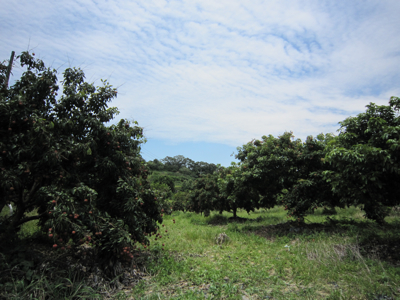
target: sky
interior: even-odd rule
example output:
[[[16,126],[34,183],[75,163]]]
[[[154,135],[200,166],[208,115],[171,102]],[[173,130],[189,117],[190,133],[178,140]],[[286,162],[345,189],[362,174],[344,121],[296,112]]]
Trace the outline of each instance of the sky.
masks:
[[[365,111],[365,106],[371,102],[386,106],[391,96],[400,96],[400,0],[367,0],[339,1],[309,0],[248,1],[226,0],[213,1],[157,0],[85,0],[79,1],[35,0],[1,1],[0,12],[0,60],[9,59],[12,49],[18,54],[29,49],[49,67],[57,69],[60,80],[65,67],[79,67],[85,72],[87,80],[101,86],[101,79],[107,79],[118,91],[118,97],[109,104],[119,108],[120,112],[114,123],[121,119],[136,120],[143,127],[147,143],[142,146],[142,155],[146,160],[161,159],[167,156],[183,155],[193,160],[229,166],[237,152],[236,148],[265,135],[277,136],[291,130],[296,138],[304,139],[309,135],[317,136],[320,132],[337,134],[340,121]],[[16,80],[19,71],[17,67],[13,73]]]

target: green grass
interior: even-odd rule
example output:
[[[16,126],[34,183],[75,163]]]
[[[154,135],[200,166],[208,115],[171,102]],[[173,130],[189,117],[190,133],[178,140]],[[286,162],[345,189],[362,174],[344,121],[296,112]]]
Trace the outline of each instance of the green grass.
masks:
[[[121,291],[113,295],[112,299],[331,299],[400,299],[400,212],[394,212],[386,218],[388,224],[381,226],[371,221],[364,219],[362,211],[358,208],[336,209],[337,213],[327,217],[320,208],[307,217],[304,225],[286,218],[286,213],[281,206],[269,210],[259,210],[249,214],[240,210],[238,216],[249,219],[242,223],[233,223],[228,219],[233,215],[228,213],[213,213],[208,217],[192,213],[173,212],[173,214],[165,217],[162,229],[162,240],[152,241],[150,249],[141,259],[140,268],[148,275],[129,291]],[[29,283],[10,281],[8,299],[27,299],[32,296],[37,299],[44,299],[49,296],[61,299],[101,299],[99,292],[83,285],[81,278],[72,277],[65,273],[65,279],[55,282],[43,275],[38,274],[36,280]],[[36,220],[24,225],[20,234],[20,238],[28,238],[38,231]],[[216,237],[223,232],[230,238],[221,244],[217,244]]]
[[[53,277],[46,274],[40,274],[34,273],[33,276],[34,276],[33,280],[29,283],[23,278],[10,278],[10,281],[4,284],[0,284],[1,292],[0,297],[2,299],[16,300],[27,299],[100,299],[101,295],[99,292],[92,288],[85,285],[82,276],[78,276],[78,277],[67,270],[64,270],[62,276]],[[51,271],[51,268],[46,268],[47,272]],[[55,269],[59,276],[60,271]]]
[[[372,252],[365,252],[362,246],[374,239],[384,243],[400,241],[399,232],[400,225],[398,216],[387,217],[389,225],[383,227],[362,218],[362,213],[358,208],[337,209],[338,213],[330,217],[331,221],[322,225],[326,218],[321,209],[308,217],[305,225],[287,222],[285,211],[280,206],[267,211],[263,210],[249,214],[241,212],[237,215],[251,219],[243,223],[229,223],[228,217],[232,214],[212,214],[208,218],[192,213],[176,212],[165,218],[164,226],[168,231],[160,241],[156,241],[152,244],[153,249],[159,249],[161,243],[165,244],[163,254],[148,264],[146,268],[150,276],[146,283],[139,284],[132,292],[134,299],[204,299],[205,295],[209,299],[270,299],[400,299],[400,268],[387,261],[381,260]],[[229,240],[221,245],[217,244],[215,238],[221,233],[227,233]],[[265,226],[279,224],[273,228]]]
[[[31,236],[35,233],[39,231],[38,222],[38,220],[33,220],[25,223],[21,225],[21,229],[18,233],[19,238],[26,238]],[[3,217],[8,217],[10,211],[8,206],[5,206],[0,213],[0,219]],[[25,214],[27,217],[37,215],[37,209],[33,211]]]

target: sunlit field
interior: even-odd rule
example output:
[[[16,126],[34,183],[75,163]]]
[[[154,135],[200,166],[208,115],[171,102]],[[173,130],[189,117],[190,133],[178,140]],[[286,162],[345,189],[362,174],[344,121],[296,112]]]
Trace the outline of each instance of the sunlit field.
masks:
[[[131,296],[135,299],[325,299],[398,299],[400,295],[400,255],[399,214],[395,212],[385,220],[389,223],[384,228],[362,217],[362,211],[354,207],[346,209],[337,209],[337,214],[326,216],[320,208],[314,214],[307,217],[304,225],[286,219],[286,213],[280,206],[270,210],[262,210],[251,213],[241,212],[238,216],[249,219],[243,223],[230,222],[228,218],[233,215],[228,213],[221,215],[215,213],[208,217],[190,213],[175,212],[165,218],[164,227],[168,231],[160,241],[154,241],[152,248],[157,249],[164,244],[165,251],[150,258],[146,268],[148,276],[133,289]],[[226,236],[222,243],[218,236],[224,232]]]
[[[162,238],[157,240],[153,236],[150,247],[143,249],[132,264],[140,276],[140,280],[129,287],[106,292],[84,285],[86,273],[74,274],[58,269],[58,275],[51,279],[44,270],[28,285],[22,281],[10,282],[10,286],[1,286],[6,292],[7,299],[47,299],[49,295],[66,299],[267,299],[400,299],[400,211],[395,209],[386,219],[387,224],[382,226],[363,218],[363,213],[359,208],[336,209],[336,214],[327,214],[322,208],[307,217],[305,223],[298,223],[286,217],[286,212],[281,206],[268,210],[260,210],[249,214],[239,211],[240,223],[230,220],[231,214],[226,212],[221,215],[215,212],[208,217],[193,213],[174,212],[166,216],[161,227]],[[36,220],[24,225],[19,237],[27,239],[39,233]],[[8,207],[1,212],[2,216],[9,212]],[[10,262],[3,261],[4,266]]]

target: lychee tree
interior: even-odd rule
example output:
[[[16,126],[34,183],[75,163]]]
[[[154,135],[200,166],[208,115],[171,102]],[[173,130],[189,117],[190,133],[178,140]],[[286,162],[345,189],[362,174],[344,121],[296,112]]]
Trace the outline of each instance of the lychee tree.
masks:
[[[223,211],[232,212],[234,218],[236,218],[238,209],[244,209],[248,212],[253,210],[259,208],[258,201],[258,194],[249,186],[243,183],[243,175],[242,171],[238,165],[234,164],[228,168],[217,165],[217,170],[212,174],[204,175],[197,179],[193,182],[191,191],[189,194],[188,210],[194,211],[199,213],[204,212],[206,217],[211,210],[219,211],[221,214]]]
[[[172,210],[175,211],[183,211],[183,212],[187,209],[188,205],[188,201],[189,193],[186,191],[179,191],[172,195]]]
[[[233,212],[233,217],[236,218],[238,209],[243,209],[249,212],[259,208],[259,195],[257,190],[252,187],[247,180],[245,170],[233,162],[232,165],[226,168],[221,167],[215,172],[218,177],[218,187],[220,192],[219,205],[222,210]]]
[[[249,207],[260,208],[270,208],[278,204],[283,204],[288,213],[288,217],[294,217],[301,221],[310,212],[320,206],[334,207],[344,205],[339,196],[333,193],[331,187],[324,179],[323,172],[332,169],[332,166],[324,163],[326,143],[331,140],[334,136],[320,134],[316,139],[309,136],[303,144],[300,139],[294,140],[292,132],[286,132],[277,138],[271,135],[262,137],[262,140],[254,140],[239,148],[237,157],[240,161],[241,179],[234,181],[236,185],[242,186],[242,190],[249,189],[253,191],[252,202],[250,198],[246,203]],[[244,193],[241,199],[245,198]]]
[[[192,211],[198,213],[204,213],[205,216],[208,216],[212,210],[224,210],[221,205],[221,201],[218,187],[217,182],[217,178],[215,174],[208,174],[197,179],[192,182],[191,190],[188,196],[187,210]]]
[[[387,105],[377,105],[371,102],[367,107],[366,112],[359,114],[355,117],[350,117],[339,123],[341,127],[338,137],[329,144],[329,150],[326,155],[326,161],[336,169],[324,171],[325,179],[329,182],[334,192],[346,200],[347,205],[361,205],[366,217],[382,223],[389,212],[389,208],[400,204],[399,198],[400,188],[399,184],[400,178],[400,119],[399,115],[400,103],[400,98],[392,97]]]
[[[85,81],[84,73],[79,69],[69,68],[64,71],[60,87],[58,83],[56,71],[45,67],[43,61],[34,58],[34,54],[24,52],[16,58],[25,71],[19,80],[9,87],[5,85],[6,69],[2,63],[0,70],[0,209],[9,204],[13,204],[14,214],[0,219],[0,239],[10,238],[16,234],[23,223],[36,219],[47,234],[54,248],[59,249],[75,247],[86,242],[95,247],[103,257],[117,257],[132,258],[132,247],[139,244],[148,245],[148,236],[157,231],[158,223],[162,222],[161,210],[147,180],[147,169],[140,153],[140,145],[144,140],[142,128],[125,120],[121,120],[115,125],[105,126],[118,112],[116,107],[107,107],[107,103],[117,96],[117,90],[104,80],[99,88]],[[26,216],[35,211],[36,215]]]
[[[292,140],[292,132],[287,132],[276,138],[271,135],[267,136],[263,136],[261,140],[254,140],[238,148],[238,153],[236,157],[240,160],[240,164],[243,175],[242,184],[251,187],[259,196],[257,206],[265,208],[270,208],[275,206],[282,195],[282,192],[291,188],[297,181],[299,177],[299,170],[301,167],[298,163],[297,159],[302,153],[302,144],[300,140]]]
[[[316,137],[308,136],[305,142],[299,148],[301,152],[294,159],[295,163],[298,167],[297,175],[297,179],[284,195],[281,200],[290,217],[294,217],[298,220],[303,221],[305,216],[319,207],[323,207],[331,210],[335,207],[344,207],[346,204],[345,199],[341,198],[338,194],[333,193],[331,186],[324,178],[324,172],[328,170],[334,170],[335,167],[325,162],[325,156],[327,153],[327,144],[335,138],[332,134],[321,134]]]
[[[163,214],[171,214],[172,212],[173,201],[172,200],[174,194],[172,192],[170,188],[167,184],[158,182],[151,182],[150,185],[154,193],[154,194],[157,198],[159,207],[160,207]]]

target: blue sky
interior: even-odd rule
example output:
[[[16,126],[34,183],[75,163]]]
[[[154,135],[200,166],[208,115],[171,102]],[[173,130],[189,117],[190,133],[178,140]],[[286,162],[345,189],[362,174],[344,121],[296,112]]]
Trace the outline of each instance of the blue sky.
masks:
[[[237,147],[263,135],[279,135],[286,131],[293,131],[295,136],[304,140],[306,136],[329,132],[336,133],[338,122],[362,112],[368,103],[387,104],[390,96],[400,96],[400,1],[381,0],[349,1],[284,1],[247,1],[223,0],[179,1],[91,0],[75,1],[22,0],[18,1],[2,1],[0,13],[0,60],[8,59],[12,50],[18,52],[31,50],[48,65],[59,70],[59,77],[67,66],[82,67],[89,82],[101,85],[100,79],[108,79],[113,86],[118,87],[118,97],[110,105],[121,109],[115,121],[123,118],[137,120],[144,130],[148,142],[143,147],[143,157],[148,160],[168,156],[183,155],[197,161],[230,165]]]

